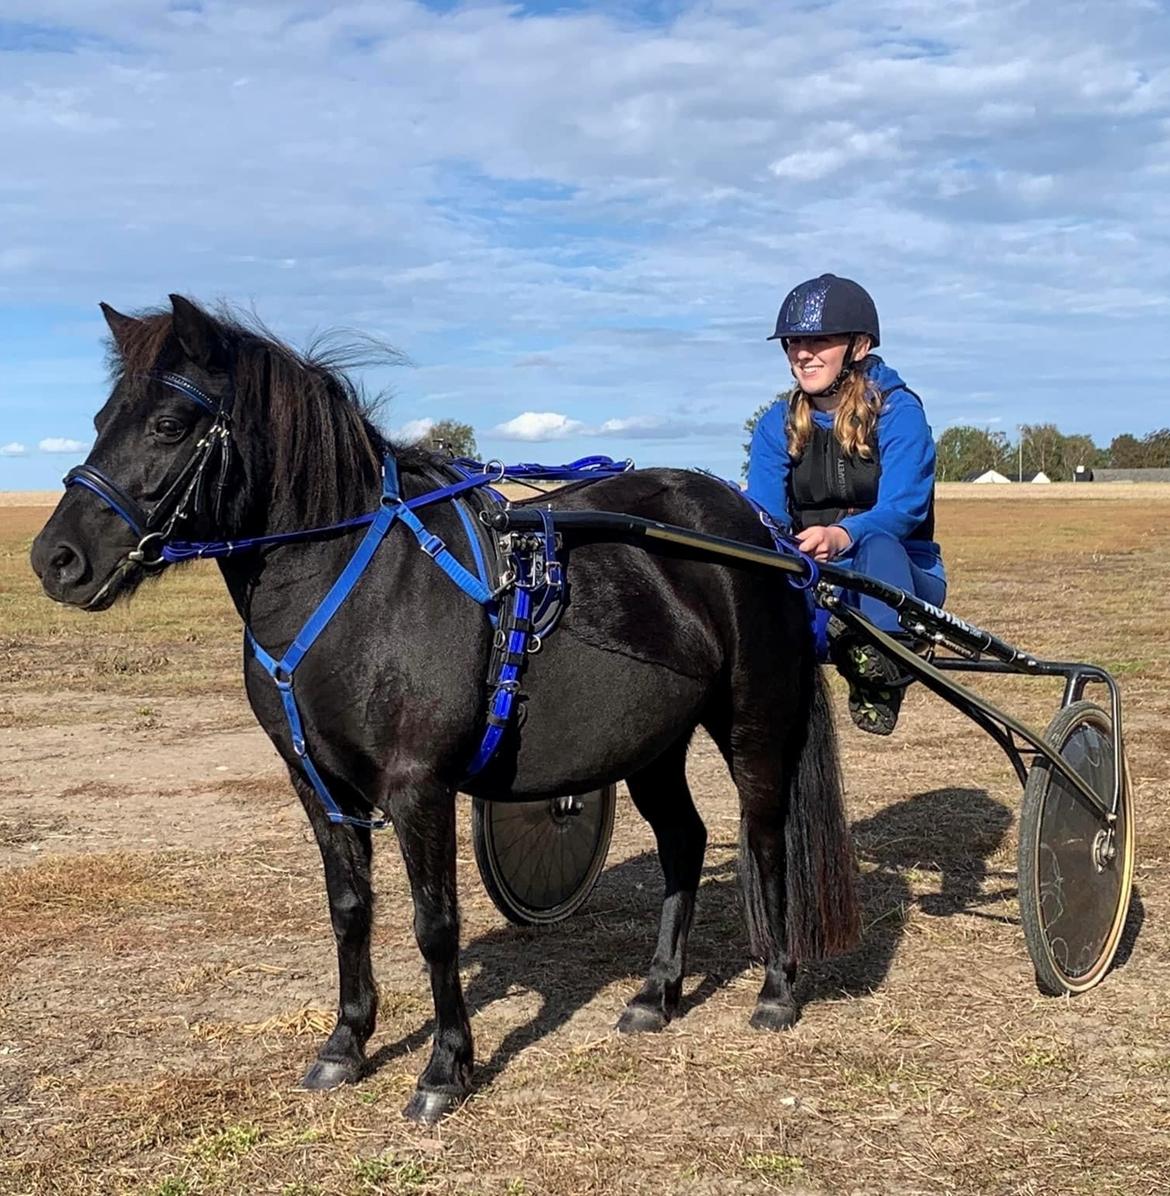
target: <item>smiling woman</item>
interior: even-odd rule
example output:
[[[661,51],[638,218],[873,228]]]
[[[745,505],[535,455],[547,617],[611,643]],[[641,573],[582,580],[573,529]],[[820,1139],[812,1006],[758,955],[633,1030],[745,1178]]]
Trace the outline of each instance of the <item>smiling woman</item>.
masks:
[[[881,341],[878,314],[871,296],[855,281],[825,274],[797,285],[784,299],[771,340],[781,341],[795,385],[759,418],[754,431],[749,456],[748,487],[751,496],[794,533],[803,550],[821,562],[834,559],[940,606],[947,586],[939,547],[934,540],[934,445],[920,399],[873,351]],[[835,636],[830,654],[850,682],[850,713],[860,729],[887,735],[894,729],[907,680],[898,668],[870,646]],[[876,599],[844,592],[841,601],[856,605],[877,628],[900,635],[896,612]]]

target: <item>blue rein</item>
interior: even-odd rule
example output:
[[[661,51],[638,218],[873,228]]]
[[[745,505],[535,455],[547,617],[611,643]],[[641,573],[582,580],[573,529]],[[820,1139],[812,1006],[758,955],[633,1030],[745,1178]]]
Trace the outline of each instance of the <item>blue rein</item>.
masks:
[[[216,446],[226,456],[230,442],[228,400],[214,401],[181,374],[159,373],[154,379],[192,399],[214,418],[171,488],[187,483],[163,531],[156,530],[172,491],[149,514],[114,481],[88,463],[71,470],[64,482],[89,489],[119,515],[141,540],[125,561],[151,567],[200,558],[221,558],[257,549],[317,539],[359,527],[368,529],[344,568],[279,661],[263,648],[245,626],[245,644],[276,685],[288,724],[292,749],[331,823],[378,830],[391,824],[389,818],[360,818],[342,812],[311,756],[294,690],[294,672],[355,587],[395,522],[405,525],[424,551],[461,591],[484,609],[497,629],[488,682],[490,694],[484,732],[465,779],[475,776],[490,762],[510,724],[526,656],[556,624],[563,606],[565,589],[562,565],[557,552],[554,514],[541,510],[543,530],[511,549],[511,565],[497,589],[491,589],[489,572],[476,530],[463,502],[454,503],[469,542],[477,574],[462,566],[440,537],[428,531],[414,510],[484,487],[495,501],[505,501],[490,485],[505,478],[583,482],[621,473],[633,468],[633,461],[616,462],[605,456],[588,456],[558,467],[530,463],[493,467],[462,457],[451,462],[461,479],[409,499],[402,498],[396,459],[388,452],[382,466],[382,491],[378,510],[325,526],[227,541],[181,541],[169,539],[172,527],[188,515],[187,505]],[[753,503],[771,533],[777,550],[802,557],[809,569],[806,580],[789,579],[801,589],[816,585],[817,565],[790,542],[758,504]],[[159,557],[146,559],[144,545],[158,540]]]

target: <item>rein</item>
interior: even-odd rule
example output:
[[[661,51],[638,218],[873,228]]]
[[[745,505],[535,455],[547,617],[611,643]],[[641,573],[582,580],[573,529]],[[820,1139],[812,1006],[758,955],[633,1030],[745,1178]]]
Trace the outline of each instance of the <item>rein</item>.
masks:
[[[276,685],[288,725],[293,751],[331,822],[369,829],[383,829],[390,820],[357,818],[341,811],[311,756],[293,686],[294,672],[359,580],[394,523],[406,525],[421,549],[463,592],[484,609],[496,629],[489,669],[486,726],[465,778],[476,775],[490,762],[510,723],[526,655],[540,648],[541,637],[557,625],[566,591],[551,513],[540,510],[540,533],[508,536],[498,545],[509,564],[494,585],[462,495],[482,487],[497,504],[505,500],[489,486],[507,476],[531,480],[590,481],[628,471],[634,464],[595,455],[562,466],[483,464],[464,457],[450,461],[461,479],[406,500],[401,496],[396,458],[389,452],[383,459],[381,499],[377,510],[325,526],[235,540],[193,542],[170,539],[177,524],[200,511],[204,478],[217,451],[221,464],[213,509],[218,520],[231,453],[230,400],[214,401],[182,375],[163,373],[152,376],[202,406],[214,419],[162,497],[149,511],[97,467],[85,464],[70,470],[64,485],[88,488],[125,521],[140,541],[115,567],[89,605],[99,602],[126,569],[136,564],[151,570],[190,559],[221,558],[266,547],[320,539],[361,526],[368,529],[343,570],[279,661],[264,649],[246,626],[245,644]],[[477,572],[473,573],[458,561],[440,537],[428,531],[414,510],[443,501],[453,501],[469,541]],[[155,544],[157,556],[146,553]]]

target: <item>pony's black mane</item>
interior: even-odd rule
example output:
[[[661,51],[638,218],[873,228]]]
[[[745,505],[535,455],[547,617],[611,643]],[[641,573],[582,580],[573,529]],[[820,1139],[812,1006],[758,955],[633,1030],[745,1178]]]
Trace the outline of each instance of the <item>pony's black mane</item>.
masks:
[[[215,313],[200,309],[216,330],[230,360],[235,393],[233,408],[234,433],[246,458],[262,442],[267,449],[272,502],[291,503],[299,518],[314,523],[334,521],[368,507],[368,491],[378,483],[383,456],[393,451],[403,473],[421,472],[438,464],[439,458],[420,447],[393,445],[375,423],[384,396],[369,397],[347,371],[375,364],[401,364],[403,356],[391,347],[372,338],[331,333],[317,337],[303,352],[277,338],[255,318],[221,305]],[[110,372],[129,385],[144,387],[152,371],[175,367],[181,356],[169,309],[154,309],[137,315],[137,323],[109,352]]]

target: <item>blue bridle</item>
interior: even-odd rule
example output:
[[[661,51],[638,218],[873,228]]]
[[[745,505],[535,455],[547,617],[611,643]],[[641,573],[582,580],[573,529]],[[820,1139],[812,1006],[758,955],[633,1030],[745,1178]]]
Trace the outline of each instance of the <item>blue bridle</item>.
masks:
[[[158,372],[150,377],[189,398],[212,416],[211,425],[195,444],[189,457],[157,503],[148,511],[115,481],[95,466],[88,463],[73,467],[64,478],[66,488],[77,485],[92,491],[123,519],[140,541],[117,566],[95,599],[102,596],[119,573],[132,563],[147,568],[158,568],[165,564],[163,549],[174,528],[198,509],[200,489],[213,458],[218,454],[220,467],[213,512],[218,515],[226,481],[231,445],[230,418],[231,392],[217,401],[208,396],[186,377],[170,372]],[[148,556],[147,549],[151,544],[157,548],[158,556]]]

